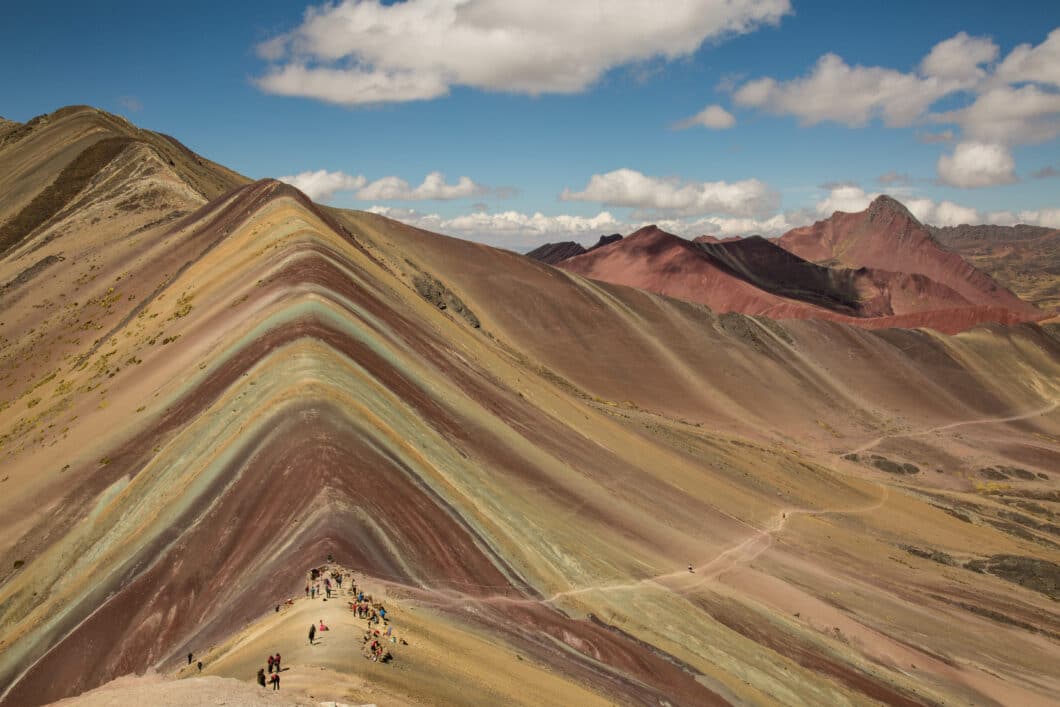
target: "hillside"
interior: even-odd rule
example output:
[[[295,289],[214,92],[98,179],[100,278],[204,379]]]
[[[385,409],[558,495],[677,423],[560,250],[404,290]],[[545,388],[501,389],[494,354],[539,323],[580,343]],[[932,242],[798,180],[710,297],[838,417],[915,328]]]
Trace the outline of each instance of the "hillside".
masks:
[[[956,253],[946,250],[898,202],[883,196],[860,214],[837,214],[808,228],[794,229],[776,242],[756,235],[748,238],[702,236],[690,242],[650,226],[626,239],[610,237],[587,249],[574,242],[548,244],[528,253],[528,257],[597,280],[635,287],[707,305],[716,311],[768,316],[775,319],[823,319],[867,328],[929,327],[950,335],[987,323],[1009,324],[1044,319],[1047,314],[1003,288]],[[1047,271],[1038,271],[1038,277],[1049,286],[1060,280]]]
[[[854,213],[837,212],[827,219],[806,227],[794,229],[783,235],[778,242],[780,246],[806,260],[826,264],[837,264],[847,267],[870,267],[889,271],[923,275],[940,284],[950,288],[975,305],[1004,308],[1027,318],[1041,317],[1041,312],[992,280],[990,276],[976,269],[956,253],[948,251],[936,242],[928,229],[918,222],[906,208],[890,197],[880,196],[865,211]]]
[[[974,305],[951,289],[924,276],[862,268],[825,267],[803,260],[764,238],[688,241],[650,226],[644,228],[622,240],[590,252],[562,260],[556,267],[596,280],[630,286],[706,305],[716,312],[760,315],[776,319],[820,319],[873,329],[895,327],[929,327],[944,333],[957,333],[988,322],[1010,324],[1026,320],[1026,315],[997,306]]]
[[[416,229],[375,214],[322,207],[274,179],[247,183],[203,159],[172,160],[149,134],[106,159],[85,160],[51,216],[19,234],[0,256],[0,391],[0,705],[37,705],[79,694],[127,674],[156,670],[166,678],[125,679],[82,701],[125,695],[160,704],[197,694],[235,703],[247,693],[213,677],[252,682],[266,655],[284,654],[284,694],[357,704],[931,704],[954,703],[1049,704],[1060,691],[1057,516],[1060,457],[1060,329],[1030,323],[982,326],[951,337],[929,329],[869,330],[819,318],[783,321],[732,313],[551,267],[513,253]],[[80,109],[39,122],[25,138],[0,146],[0,191],[31,203],[101,138],[93,138],[114,118]],[[702,246],[648,229],[583,255],[603,264],[647,257],[717,282],[766,308],[817,307],[767,292],[730,272],[759,250],[708,272]],[[365,659],[364,622],[349,610],[351,578],[390,613],[392,664]],[[347,580],[332,600],[304,596],[308,569],[326,566]],[[239,182],[217,196],[203,185],[228,179]],[[329,625],[310,645],[306,623]],[[6,228],[25,206],[0,214]]]
[[[1026,225],[1008,227],[988,225],[972,226],[963,225],[952,227],[927,227],[935,239],[948,249],[955,252],[1022,298],[1046,310],[1060,311],[1060,230]]]

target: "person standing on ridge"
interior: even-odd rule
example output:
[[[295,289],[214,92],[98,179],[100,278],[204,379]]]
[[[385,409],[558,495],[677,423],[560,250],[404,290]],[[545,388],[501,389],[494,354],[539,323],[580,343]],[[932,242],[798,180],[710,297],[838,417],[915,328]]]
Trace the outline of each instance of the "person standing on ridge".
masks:
[[[187,657],[188,665],[191,665],[193,658],[193,652],[188,652]]]
[[[280,672],[281,657],[279,653],[277,653],[274,658],[275,672],[278,673]]]
[[[274,659],[272,655],[271,654],[268,658],[268,673],[272,674],[274,670]]]
[[[312,623],[309,632],[309,641],[312,646],[316,633],[316,625]]]
[[[273,690],[279,690],[280,680],[279,673],[274,673],[271,679]]]

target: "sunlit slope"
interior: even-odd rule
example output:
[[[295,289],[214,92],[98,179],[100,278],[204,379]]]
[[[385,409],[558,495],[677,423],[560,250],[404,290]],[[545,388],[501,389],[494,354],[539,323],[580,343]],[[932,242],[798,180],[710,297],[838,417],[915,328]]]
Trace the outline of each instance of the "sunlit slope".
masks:
[[[2,438],[0,672],[4,704],[37,704],[82,691],[128,671],[175,668],[183,653],[212,645],[242,679],[237,632],[265,620],[278,600],[300,592],[305,569],[330,553],[384,587],[444,645],[446,624],[456,643],[519,653],[533,670],[556,674],[550,701],[588,689],[608,700],[641,704],[935,702],[953,699],[1043,702],[1056,691],[1056,603],[1039,589],[910,554],[906,546],[942,551],[962,562],[1004,555],[1058,561],[1046,529],[1015,534],[991,523],[1006,496],[988,496],[953,469],[898,477],[840,456],[869,443],[895,462],[917,462],[895,434],[990,418],[1009,441],[1057,450],[1060,344],[1039,326],[978,329],[954,338],[918,331],[869,332],[816,322],[777,323],[730,315],[633,290],[590,282],[503,251],[421,232],[372,215],[320,210],[292,188],[265,180],[239,189],[168,223],[143,210],[128,210],[119,232],[105,219],[70,230],[80,255],[55,262],[4,309]],[[408,695],[424,695],[415,679],[461,681],[476,657],[464,648],[442,665],[410,662]],[[969,455],[972,448],[930,435],[931,454]],[[1019,489],[1053,492],[1051,479],[1020,482]],[[992,462],[1004,452],[993,446],[973,452]]]
[[[44,235],[56,222],[72,215],[117,220],[110,230],[112,235],[120,234],[120,221],[131,212],[155,211],[168,220],[249,181],[232,171],[199,156],[169,136],[141,129],[122,118],[87,106],[70,106],[21,124],[0,127],[0,253],[9,254],[21,246],[23,251],[35,251],[48,241],[69,232],[69,227]],[[111,213],[101,214],[98,207],[105,198],[113,201]]]

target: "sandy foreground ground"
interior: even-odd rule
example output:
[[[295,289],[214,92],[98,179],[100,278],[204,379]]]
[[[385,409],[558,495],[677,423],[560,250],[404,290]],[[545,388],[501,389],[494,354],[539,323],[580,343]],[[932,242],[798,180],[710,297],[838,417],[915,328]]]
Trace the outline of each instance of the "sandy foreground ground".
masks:
[[[171,707],[218,705],[233,707],[253,707],[259,705],[319,705],[316,701],[285,693],[263,691],[248,683],[230,678],[200,677],[176,681],[168,679],[156,673],[152,673],[142,676],[130,676],[122,677],[79,696],[62,700],[52,704],[73,707],[114,707],[137,704]]]

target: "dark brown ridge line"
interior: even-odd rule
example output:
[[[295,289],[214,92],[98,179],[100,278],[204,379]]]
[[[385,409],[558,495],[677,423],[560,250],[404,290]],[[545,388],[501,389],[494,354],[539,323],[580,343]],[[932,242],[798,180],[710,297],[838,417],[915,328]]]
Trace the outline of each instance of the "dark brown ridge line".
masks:
[[[96,142],[83,150],[63,169],[56,178],[15,215],[0,227],[0,256],[6,255],[37,230],[55,218],[89,183],[94,176],[121,153],[125,147],[136,141],[131,137],[110,137]]]

